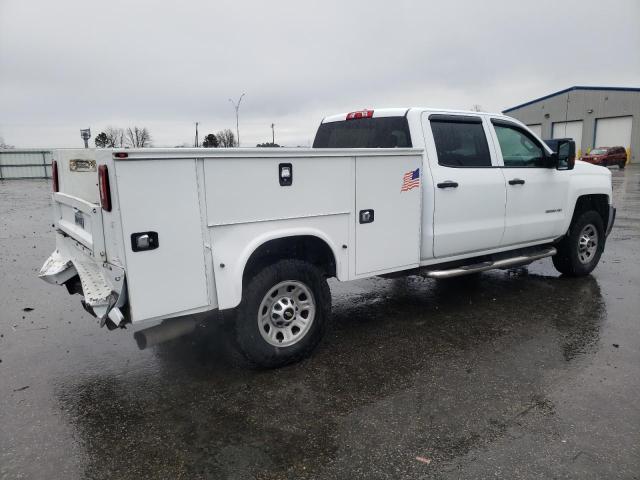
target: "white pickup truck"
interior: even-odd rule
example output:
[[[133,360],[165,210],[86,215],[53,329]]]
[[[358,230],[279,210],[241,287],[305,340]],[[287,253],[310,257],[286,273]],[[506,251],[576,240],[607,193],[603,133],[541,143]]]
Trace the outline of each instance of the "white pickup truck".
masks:
[[[318,343],[330,314],[331,298],[327,278],[345,281],[402,272],[440,278],[524,265],[550,255],[557,270],[568,276],[587,275],[597,266],[615,217],[610,172],[605,168],[575,161],[571,141],[557,141],[555,152],[517,120],[498,114],[413,108],[357,111],[324,118],[311,149],[148,149],[56,150],[53,167],[53,202],[56,249],[41,269],[41,278],[83,295],[83,306],[111,329],[131,325],[141,348],[193,330],[196,321],[192,314],[216,309],[234,312],[238,344],[249,361],[257,366],[275,367],[301,359]]]

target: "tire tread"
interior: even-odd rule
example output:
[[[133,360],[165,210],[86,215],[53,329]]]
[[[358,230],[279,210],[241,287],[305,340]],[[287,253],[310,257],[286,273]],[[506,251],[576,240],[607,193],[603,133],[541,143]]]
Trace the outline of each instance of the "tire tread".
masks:
[[[309,262],[293,259],[284,259],[265,267],[243,285],[243,298],[236,310],[236,338],[239,348],[249,365],[255,368],[275,368],[297,362],[309,356],[323,337],[331,310],[331,294],[326,280],[321,270]],[[316,312],[313,324],[305,336],[300,342],[288,347],[275,347],[266,343],[257,328],[256,311],[266,291],[278,282],[285,280],[300,280],[307,284],[316,298]]]
[[[556,245],[558,253],[552,257],[552,261],[556,269],[561,273],[568,276],[582,276],[587,275],[593,271],[597,265],[599,261],[604,248],[605,240],[603,221],[599,213],[594,210],[586,210],[580,213],[576,213],[572,221],[566,236]],[[589,264],[583,264],[578,260],[577,253],[577,248],[578,236],[587,223],[592,223],[596,228],[598,232],[598,248],[595,256]]]

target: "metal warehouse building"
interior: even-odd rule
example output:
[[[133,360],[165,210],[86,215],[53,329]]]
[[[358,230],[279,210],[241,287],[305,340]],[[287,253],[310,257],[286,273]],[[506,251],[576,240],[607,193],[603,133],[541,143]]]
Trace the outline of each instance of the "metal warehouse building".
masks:
[[[543,139],[558,138],[570,138],[575,139],[577,154],[587,153],[591,148],[598,147],[624,146],[627,150],[628,162],[640,162],[640,88],[604,87],[574,86],[508,109],[502,112],[519,120],[526,124]]]

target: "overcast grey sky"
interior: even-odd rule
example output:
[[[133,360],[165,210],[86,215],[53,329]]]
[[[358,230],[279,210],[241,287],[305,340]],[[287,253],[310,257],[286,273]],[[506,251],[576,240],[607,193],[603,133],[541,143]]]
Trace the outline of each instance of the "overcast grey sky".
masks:
[[[225,128],[235,128],[234,110],[228,99],[247,92],[240,111],[240,130],[243,147],[270,140],[270,123],[276,123],[276,142],[288,145],[308,145],[323,115],[371,107],[418,105],[467,109],[476,104],[494,112],[572,85],[640,86],[640,0],[512,1],[422,1],[380,0],[192,1],[170,2],[150,1],[0,0],[0,135],[8,143],[22,147],[82,146],[78,129],[90,126],[94,135],[107,126],[148,126],[157,146],[173,146],[193,141],[193,122],[199,121],[201,135]]]

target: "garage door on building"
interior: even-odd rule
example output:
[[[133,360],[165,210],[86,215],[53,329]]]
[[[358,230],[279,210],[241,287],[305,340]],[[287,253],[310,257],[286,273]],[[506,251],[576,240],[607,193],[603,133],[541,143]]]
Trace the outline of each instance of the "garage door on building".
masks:
[[[629,150],[631,143],[632,121],[633,116],[623,116],[625,117],[602,118],[596,119],[595,147],[603,147],[622,146]]]
[[[526,126],[535,134],[539,137],[542,138],[542,125],[540,124],[532,124]]]
[[[581,119],[580,121],[558,122],[554,122],[552,126],[552,138],[556,139],[559,138],[570,138],[574,140],[576,145],[576,153],[578,157],[581,156],[582,132],[583,123]]]

